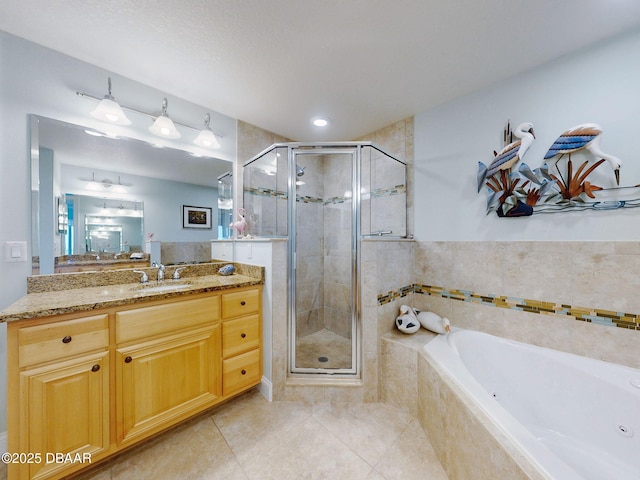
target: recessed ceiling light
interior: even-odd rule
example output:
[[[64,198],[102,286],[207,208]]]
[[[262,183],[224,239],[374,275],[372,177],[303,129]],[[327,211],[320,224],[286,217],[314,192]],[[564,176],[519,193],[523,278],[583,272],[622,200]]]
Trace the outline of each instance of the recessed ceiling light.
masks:
[[[329,122],[327,118],[323,117],[314,117],[312,120],[312,124],[317,127],[325,127],[327,126]]]

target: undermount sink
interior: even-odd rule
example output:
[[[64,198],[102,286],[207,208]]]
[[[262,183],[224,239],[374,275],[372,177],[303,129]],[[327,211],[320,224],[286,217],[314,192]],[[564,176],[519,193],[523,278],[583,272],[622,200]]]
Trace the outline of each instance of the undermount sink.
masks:
[[[184,282],[178,283],[166,282],[168,283],[152,284],[143,284],[136,288],[136,290],[146,293],[153,293],[166,291],[186,289],[192,285],[191,282]]]

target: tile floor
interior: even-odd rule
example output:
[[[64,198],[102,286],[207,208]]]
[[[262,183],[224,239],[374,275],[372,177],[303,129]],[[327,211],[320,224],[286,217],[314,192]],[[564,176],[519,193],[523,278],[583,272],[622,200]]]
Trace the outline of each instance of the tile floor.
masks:
[[[298,339],[296,347],[296,366],[304,368],[327,368],[331,369],[340,368],[346,369],[351,368],[352,357],[351,352],[351,340],[335,333],[327,329],[323,329]],[[321,357],[327,361],[319,361]]]
[[[79,476],[75,480],[215,480],[286,479],[375,480],[448,480],[446,475],[417,419],[384,404],[323,403],[311,404],[300,402],[268,402],[255,389],[233,400],[109,461],[95,470]]]

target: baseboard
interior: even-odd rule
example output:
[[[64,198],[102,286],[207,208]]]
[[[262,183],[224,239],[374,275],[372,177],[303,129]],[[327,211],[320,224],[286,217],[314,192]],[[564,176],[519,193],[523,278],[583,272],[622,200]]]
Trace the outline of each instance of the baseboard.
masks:
[[[271,382],[267,378],[263,376],[259,385],[258,388],[261,394],[270,402],[271,402],[273,398],[272,391],[273,387]]]
[[[3,431],[5,432],[0,432],[0,452],[7,452],[8,442],[8,438],[7,431]]]

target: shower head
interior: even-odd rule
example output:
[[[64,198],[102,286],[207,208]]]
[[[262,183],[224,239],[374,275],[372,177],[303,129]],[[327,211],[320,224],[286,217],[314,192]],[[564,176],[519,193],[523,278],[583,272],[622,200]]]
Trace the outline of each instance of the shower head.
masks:
[[[296,165],[296,174],[299,178],[300,177],[304,175],[304,171],[306,167],[301,167],[298,165]]]

